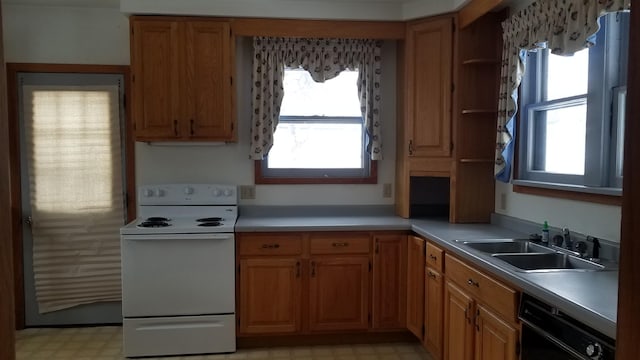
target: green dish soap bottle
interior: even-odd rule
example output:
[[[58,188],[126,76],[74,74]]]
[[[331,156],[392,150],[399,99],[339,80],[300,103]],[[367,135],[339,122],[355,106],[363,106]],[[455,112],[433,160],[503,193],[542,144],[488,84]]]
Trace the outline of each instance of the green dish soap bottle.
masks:
[[[548,246],[549,242],[549,228],[548,223],[545,219],[542,230],[542,244],[546,246]]]

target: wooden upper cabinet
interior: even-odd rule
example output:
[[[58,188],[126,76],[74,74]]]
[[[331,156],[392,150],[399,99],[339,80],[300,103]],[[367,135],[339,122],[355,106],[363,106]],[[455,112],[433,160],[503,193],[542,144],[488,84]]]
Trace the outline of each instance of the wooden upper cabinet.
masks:
[[[408,23],[406,41],[406,80],[407,86],[406,121],[407,129],[406,136],[408,155],[415,157],[450,157],[452,149],[451,122],[453,35],[453,16],[436,18]]]
[[[378,329],[393,329],[404,328],[406,323],[406,235],[402,234],[396,235],[378,235],[374,237],[373,278],[373,312],[372,327]]]
[[[131,21],[131,50],[133,78],[133,109],[132,114],[134,118],[137,138],[159,139],[177,137],[181,136],[178,120],[180,113],[180,104],[177,92],[180,81],[180,33],[177,21]]]
[[[186,106],[185,113],[189,119],[189,134],[190,138],[217,139],[225,140],[233,137],[233,125],[231,113],[232,103],[231,90],[231,53],[229,24],[220,22],[198,21],[200,22],[186,22],[186,68],[187,72],[186,91]]]
[[[252,258],[240,260],[240,269],[239,316],[240,320],[239,327],[239,334],[293,333],[301,330],[301,291],[302,287],[301,266],[301,260],[285,258]]]
[[[369,326],[369,256],[349,256],[347,257],[314,257],[310,258],[309,331],[356,330],[366,330]]]
[[[419,237],[413,236],[408,236],[407,261],[407,316],[406,320],[407,328],[416,336],[420,339],[423,339],[424,319],[424,280],[425,258],[425,240]]]
[[[236,137],[233,112],[234,90],[232,79],[233,46],[228,22],[213,20],[191,20],[183,18],[161,17],[133,17],[131,19],[131,55],[133,90],[132,101],[136,140],[143,141],[193,140],[200,141],[234,141]]]

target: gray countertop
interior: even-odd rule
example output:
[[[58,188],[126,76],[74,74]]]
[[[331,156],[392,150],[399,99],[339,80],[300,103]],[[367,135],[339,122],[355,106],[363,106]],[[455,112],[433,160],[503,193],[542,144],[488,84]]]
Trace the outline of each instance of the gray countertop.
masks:
[[[483,270],[505,280],[527,293],[555,306],[560,310],[608,336],[616,339],[617,298],[618,271],[585,272],[565,271],[542,273],[529,273],[516,271],[501,261],[481,252],[471,249],[453,240],[471,240],[527,237],[525,234],[490,224],[452,224],[444,220],[431,220],[405,219],[380,211],[362,215],[349,212],[339,213],[326,212],[318,216],[306,211],[300,211],[298,215],[287,212],[267,214],[261,211],[255,212],[250,211],[239,216],[235,232],[308,231],[410,230],[430,239],[450,253],[456,254],[474,264]]]

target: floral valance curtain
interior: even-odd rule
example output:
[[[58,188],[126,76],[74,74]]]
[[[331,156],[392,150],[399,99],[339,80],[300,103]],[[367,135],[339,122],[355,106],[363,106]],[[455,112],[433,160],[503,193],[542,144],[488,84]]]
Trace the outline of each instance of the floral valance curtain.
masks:
[[[254,40],[252,103],[251,150],[250,159],[261,160],[267,155],[273,144],[273,135],[277,127],[281,105],[284,94],[283,83],[285,67],[306,69],[317,83],[334,78],[343,70],[359,70],[358,89],[361,108],[367,135],[367,148],[373,161],[382,159],[381,145],[381,123],[379,107],[380,103],[381,41],[363,39],[280,38],[266,37],[256,37]],[[327,139],[328,147],[331,139]]]
[[[526,51],[544,47],[551,49],[552,53],[560,55],[570,55],[581,49],[594,45],[594,36],[599,28],[598,18],[607,13],[628,10],[630,6],[630,0],[538,0],[503,22],[503,46],[500,91],[498,110],[496,160],[495,173],[498,180],[509,182],[511,175],[511,167],[514,149],[514,118],[517,111],[517,90],[521,82],[525,67],[524,58]]]

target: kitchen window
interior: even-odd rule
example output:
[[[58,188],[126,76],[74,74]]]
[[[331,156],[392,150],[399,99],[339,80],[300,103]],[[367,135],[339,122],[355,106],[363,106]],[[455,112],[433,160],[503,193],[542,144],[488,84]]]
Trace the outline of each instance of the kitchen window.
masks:
[[[513,184],[547,187],[559,189],[619,195],[622,182],[622,157],[625,101],[626,97],[626,79],[629,13],[620,12],[603,16],[600,20],[601,29],[596,33],[596,46],[578,51],[571,56],[553,55],[549,48],[527,53],[527,69],[522,84],[521,115],[519,142],[519,165],[517,177]]]
[[[313,80],[308,71],[298,68],[286,68],[284,74],[284,95],[281,106],[279,120],[274,136],[273,146],[264,160],[256,162],[256,183],[375,183],[376,177],[375,162],[371,161],[366,149],[366,135],[358,94],[358,81],[359,72],[355,70],[345,70],[333,79],[320,83]]]

